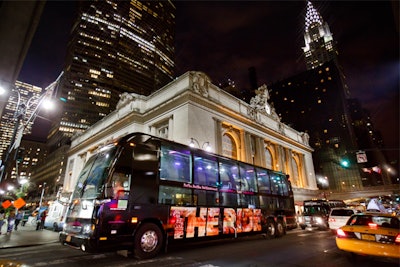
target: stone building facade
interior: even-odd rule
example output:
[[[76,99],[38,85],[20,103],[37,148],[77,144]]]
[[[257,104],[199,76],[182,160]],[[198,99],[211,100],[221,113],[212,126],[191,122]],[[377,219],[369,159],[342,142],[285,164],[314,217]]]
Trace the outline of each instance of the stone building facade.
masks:
[[[132,93],[122,93],[116,110],[84,132],[72,138],[71,147],[68,153],[68,160],[64,184],[64,191],[71,192],[75,186],[79,173],[87,159],[98,149],[102,146],[123,135],[134,132],[142,132],[188,145],[192,142],[202,150],[209,145],[214,153],[282,172],[289,175],[294,191],[296,204],[300,205],[302,200],[317,197],[319,192],[317,187],[312,158],[313,149],[309,146],[307,134],[295,130],[282,123],[274,109],[268,104],[269,96],[266,86],[261,86],[257,91],[257,95],[252,99],[249,104],[233,96],[214,85],[206,74],[199,72],[191,71],[184,74],[151,95],[145,96]]]

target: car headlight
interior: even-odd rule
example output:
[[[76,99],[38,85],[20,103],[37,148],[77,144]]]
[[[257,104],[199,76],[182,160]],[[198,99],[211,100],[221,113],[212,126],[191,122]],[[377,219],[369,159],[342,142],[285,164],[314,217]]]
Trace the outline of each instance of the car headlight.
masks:
[[[318,224],[322,224],[323,223],[323,219],[320,217],[316,217],[315,219]]]

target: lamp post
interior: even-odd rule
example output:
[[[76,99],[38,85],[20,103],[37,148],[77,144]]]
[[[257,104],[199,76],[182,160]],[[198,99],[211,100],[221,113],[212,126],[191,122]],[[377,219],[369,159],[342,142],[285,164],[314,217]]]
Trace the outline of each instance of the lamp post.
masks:
[[[201,147],[202,149],[207,151],[210,152],[212,148],[211,147],[209,142],[207,141],[206,143],[205,141]],[[196,138],[191,138],[191,140],[189,144],[190,147],[195,147],[195,141],[200,149],[200,145]]]
[[[39,207],[39,212],[41,207],[42,207],[42,203],[44,194],[45,186],[46,186],[46,182],[44,182],[42,186],[41,196],[40,198]]]
[[[15,121],[14,127],[10,143],[6,151],[3,163],[0,170],[0,183],[3,179],[4,175],[8,170],[10,156],[13,154],[14,150],[18,151],[19,146],[21,142],[22,137],[27,127],[32,124],[38,115],[40,108],[52,109],[53,105],[51,99],[53,95],[57,88],[56,88],[60,79],[64,72],[61,73],[54,83],[52,83],[43,94],[39,95],[34,95],[25,101],[21,98],[21,93],[18,88],[14,88],[13,92],[16,92],[18,97],[14,114],[13,118]],[[6,92],[4,88],[0,88],[0,94],[5,94]],[[13,160],[16,160],[17,153],[15,152]],[[29,118],[27,115],[30,114]]]

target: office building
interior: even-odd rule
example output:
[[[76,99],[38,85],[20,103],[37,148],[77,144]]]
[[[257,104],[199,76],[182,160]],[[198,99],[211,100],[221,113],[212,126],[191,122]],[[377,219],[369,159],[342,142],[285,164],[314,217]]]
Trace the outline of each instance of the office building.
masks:
[[[59,97],[65,102],[60,118],[53,127],[49,136],[54,138],[59,131],[70,137],[77,132],[81,132],[114,110],[121,94],[125,92],[148,95],[174,79],[174,53],[175,7],[171,1],[121,1],[109,0],[107,1],[79,1],[78,14],[72,29],[68,46],[62,86]]]
[[[2,168],[8,168],[3,164],[10,161],[9,168],[15,168],[15,143],[11,144],[12,140],[19,142],[20,141],[19,134],[27,134],[31,133],[32,125],[32,121],[27,122],[32,116],[37,105],[43,88],[28,84],[17,80],[9,95],[0,120],[0,157],[2,160]],[[4,170],[2,179],[5,180],[11,176],[9,170]],[[18,132],[18,127],[21,127],[22,125],[26,126],[22,132]],[[21,123],[16,123],[18,119]]]

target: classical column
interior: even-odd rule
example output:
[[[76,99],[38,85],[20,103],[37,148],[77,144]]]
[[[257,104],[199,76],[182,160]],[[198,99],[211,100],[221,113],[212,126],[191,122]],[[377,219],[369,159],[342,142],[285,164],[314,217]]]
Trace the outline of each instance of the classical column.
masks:
[[[214,137],[215,143],[215,153],[221,155],[222,155],[222,125],[221,121],[214,117],[213,116],[214,123],[214,127],[215,139]]]

